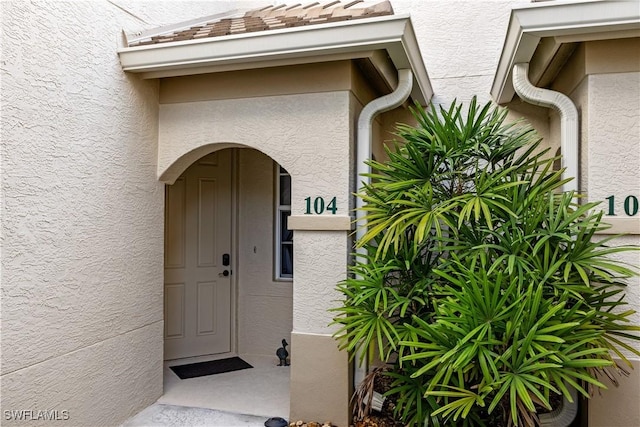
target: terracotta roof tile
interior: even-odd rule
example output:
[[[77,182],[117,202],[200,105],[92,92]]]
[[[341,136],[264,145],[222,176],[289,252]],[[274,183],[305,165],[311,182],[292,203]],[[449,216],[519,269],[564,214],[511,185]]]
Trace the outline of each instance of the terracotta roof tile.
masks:
[[[183,29],[159,34],[129,43],[129,47],[172,42],[199,39],[220,36],[303,26],[389,15],[393,15],[393,10],[388,0],[355,0],[342,2],[338,0],[334,1],[326,0],[319,2],[312,2],[304,5],[300,3],[288,5],[282,4],[255,9],[247,12],[242,17],[222,18]]]

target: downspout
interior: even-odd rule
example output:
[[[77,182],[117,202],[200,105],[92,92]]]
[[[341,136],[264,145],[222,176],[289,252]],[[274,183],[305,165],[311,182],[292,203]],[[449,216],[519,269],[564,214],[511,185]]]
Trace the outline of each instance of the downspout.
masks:
[[[364,190],[364,186],[370,183],[370,177],[362,175],[371,173],[371,168],[364,162],[372,157],[372,127],[373,121],[378,114],[394,109],[407,100],[411,92],[413,84],[413,75],[411,69],[399,69],[398,74],[398,85],[392,93],[385,95],[370,102],[364,107],[358,118],[356,163],[357,163],[356,182],[360,184],[358,188],[358,194]],[[356,239],[360,240],[366,232],[366,223],[363,219],[364,213],[361,209],[364,205],[364,201],[357,196],[356,201]],[[354,388],[356,388],[365,377],[368,369],[366,355],[362,366],[358,361],[363,351],[368,351],[361,349],[356,353],[354,375]],[[365,248],[357,248],[357,254],[366,254]]]
[[[577,109],[569,97],[559,92],[535,87],[528,78],[529,63],[518,63],[513,66],[513,84],[515,91],[520,98],[529,103],[555,109],[560,114],[561,126],[561,143],[562,161],[565,168],[562,178],[573,177],[575,178],[562,186],[562,191],[577,191],[579,178],[578,173],[579,122]],[[569,426],[573,421],[578,411],[577,392],[574,388],[569,388],[574,402],[570,402],[567,398],[563,396],[563,403],[560,409],[548,414],[540,414],[540,426]]]
[[[577,109],[569,97],[559,92],[541,88],[534,86],[528,78],[529,63],[518,63],[513,66],[513,84],[515,91],[520,98],[529,103],[554,109],[559,113],[561,122],[561,142],[562,164],[565,169],[562,178],[573,177],[575,178],[562,186],[563,191],[577,191],[579,177],[578,160],[579,134],[579,122]]]

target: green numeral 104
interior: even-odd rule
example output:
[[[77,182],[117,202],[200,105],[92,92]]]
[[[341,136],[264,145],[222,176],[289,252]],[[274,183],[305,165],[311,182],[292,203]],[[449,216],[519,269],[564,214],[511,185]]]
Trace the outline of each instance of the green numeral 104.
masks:
[[[311,197],[305,198],[306,206],[305,214],[312,214],[312,206],[313,208],[313,213],[318,214],[322,214],[326,210],[330,212],[335,215],[337,211],[336,198],[337,197],[333,197],[327,204],[323,197],[317,197],[312,201]]]
[[[637,197],[632,195],[628,195],[624,200],[624,204],[623,205],[625,214],[628,216],[633,216],[639,213],[639,202]],[[615,209],[615,195],[610,196],[605,199],[608,201],[608,211],[607,215],[612,216],[616,216]]]

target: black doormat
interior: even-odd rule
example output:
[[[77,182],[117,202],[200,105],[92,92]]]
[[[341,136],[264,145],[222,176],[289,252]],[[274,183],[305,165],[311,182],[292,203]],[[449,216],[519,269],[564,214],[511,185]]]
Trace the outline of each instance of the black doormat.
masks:
[[[252,366],[237,356],[229,358],[217,360],[169,367],[178,375],[179,379],[186,379],[228,372],[251,368]]]

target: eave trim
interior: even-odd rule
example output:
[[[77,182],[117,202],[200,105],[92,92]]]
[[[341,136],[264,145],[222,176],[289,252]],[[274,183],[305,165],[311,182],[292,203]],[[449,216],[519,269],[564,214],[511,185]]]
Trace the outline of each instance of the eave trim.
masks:
[[[530,62],[542,37],[570,37],[573,41],[611,38],[613,32],[640,30],[640,9],[638,1],[618,0],[605,0],[569,1],[565,0],[534,4],[516,8],[512,10],[505,40],[490,93],[497,103],[502,104],[510,102],[515,94],[512,83],[513,64]]]
[[[396,68],[411,67],[414,73],[414,84],[413,99],[426,106],[434,93],[418,45],[409,15],[394,15],[374,18],[259,32],[140,46],[119,48],[118,53],[124,71],[151,75],[171,70],[171,75],[194,74],[195,69],[211,69],[217,66],[224,66],[227,70],[264,67],[286,60],[290,63],[305,63],[311,59],[315,62],[321,57],[333,58],[337,55],[359,57],[362,52],[382,49],[386,50]]]

